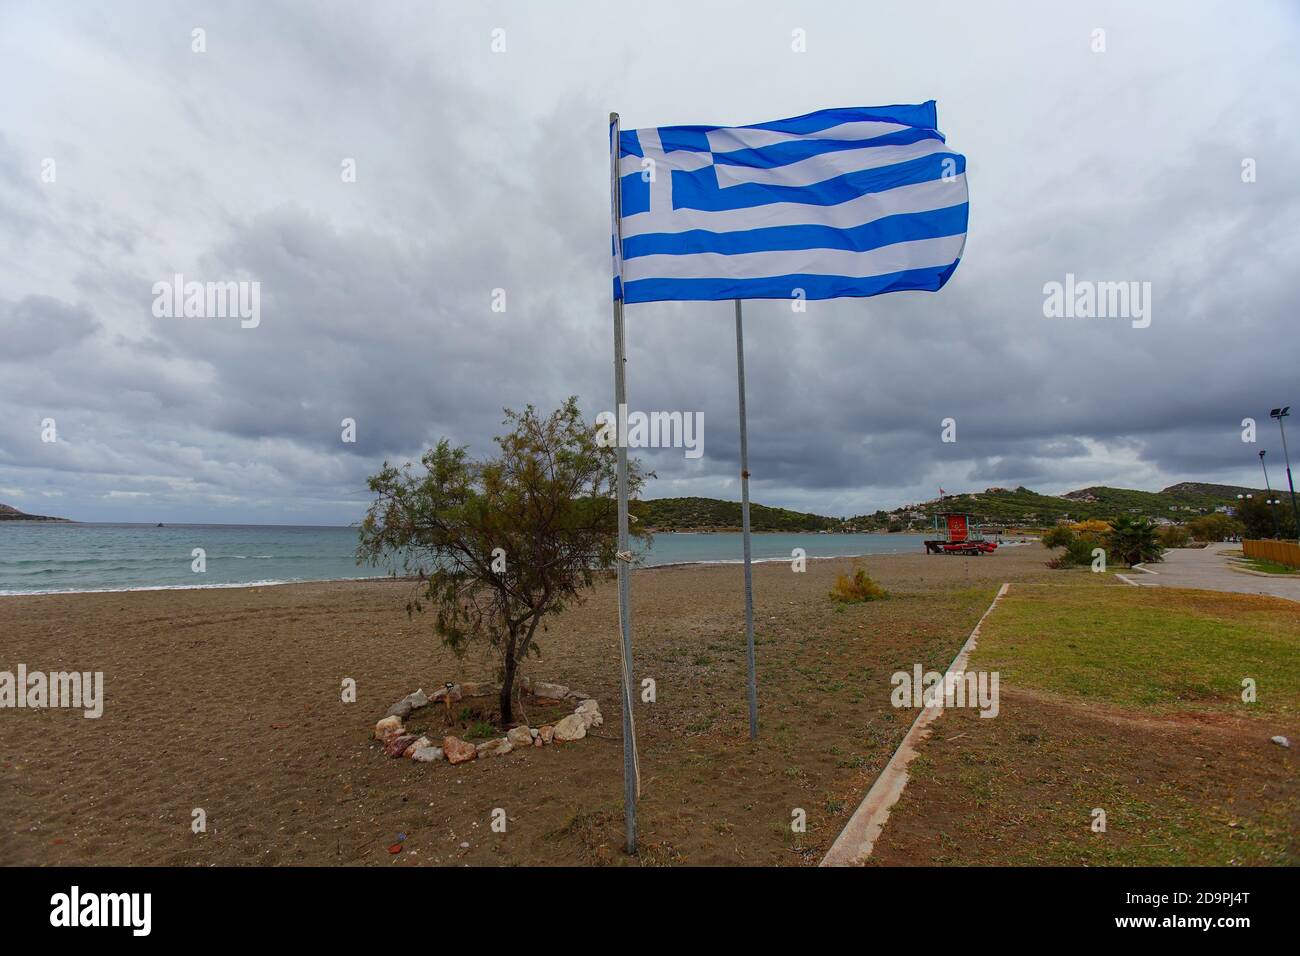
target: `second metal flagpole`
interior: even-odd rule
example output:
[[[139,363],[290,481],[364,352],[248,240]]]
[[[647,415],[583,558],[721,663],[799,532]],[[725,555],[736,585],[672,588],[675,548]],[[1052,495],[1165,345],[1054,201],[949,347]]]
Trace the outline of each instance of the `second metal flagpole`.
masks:
[[[630,855],[637,852],[636,804],[639,793],[639,784],[633,715],[632,660],[632,624],[630,600],[631,551],[629,541],[628,494],[628,454],[624,422],[626,421],[625,332],[622,294],[620,289],[614,303],[615,408],[617,441],[617,574],[623,695],[622,710],[626,850]],[[621,287],[621,191],[618,165],[620,124],[618,114],[611,112],[611,183],[614,253],[617,276]]]
[[[748,702],[750,739],[756,741],[758,734],[758,725],[753,613],[749,481],[742,316],[741,299],[735,299],[735,309],[739,410],[744,576],[748,679]]]

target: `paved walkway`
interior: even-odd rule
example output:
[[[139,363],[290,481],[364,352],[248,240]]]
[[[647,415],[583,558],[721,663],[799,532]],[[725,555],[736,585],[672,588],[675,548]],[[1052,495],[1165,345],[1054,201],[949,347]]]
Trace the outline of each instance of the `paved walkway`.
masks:
[[[1293,577],[1244,573],[1231,566],[1227,553],[1241,550],[1240,543],[1217,543],[1202,549],[1172,549],[1165,552],[1164,562],[1141,566],[1151,573],[1144,573],[1140,570],[1125,573],[1126,578],[1141,586],[1157,586],[1214,590],[1241,593],[1270,595],[1300,602],[1300,575]]]

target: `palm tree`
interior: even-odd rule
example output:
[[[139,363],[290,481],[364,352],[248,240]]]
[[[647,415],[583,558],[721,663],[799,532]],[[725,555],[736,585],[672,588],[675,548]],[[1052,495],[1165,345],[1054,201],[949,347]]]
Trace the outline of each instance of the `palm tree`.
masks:
[[[1136,519],[1126,516],[1120,516],[1110,521],[1110,530],[1107,536],[1108,552],[1113,559],[1125,561],[1130,567],[1139,563],[1161,561],[1164,549],[1157,540],[1155,526],[1146,518]]]

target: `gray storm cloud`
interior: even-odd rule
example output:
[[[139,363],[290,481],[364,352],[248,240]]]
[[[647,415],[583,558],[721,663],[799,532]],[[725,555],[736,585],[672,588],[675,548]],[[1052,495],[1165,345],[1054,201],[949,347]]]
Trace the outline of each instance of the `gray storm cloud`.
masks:
[[[0,253],[0,502],[89,520],[356,521],[365,506],[364,478],[384,459],[405,460],[442,435],[486,451],[506,406],[551,406],[576,393],[589,417],[612,406],[606,114],[617,108],[626,128],[684,123],[749,123],[839,105],[938,100],[941,129],[970,160],[971,226],[964,262],[943,292],[813,303],[800,315],[780,301],[746,305],[751,461],[756,501],[846,515],[994,483],[1056,492],[1099,483],[1152,488],[1187,479],[1257,483],[1255,450],[1275,445],[1268,408],[1296,401],[1293,295],[1300,197],[1290,170],[1300,148],[1297,13],[1285,4],[1049,9],[1026,3],[916,10],[904,5],[747,4],[748,17],[696,4],[661,4],[652,30],[642,9],[609,4],[268,7],[9,3],[0,29]],[[634,408],[704,412],[704,457],[648,448],[640,455],[659,475],[649,494],[738,496],[734,332],[728,302],[629,306],[629,397]],[[262,323],[153,317],[150,289],[172,277],[260,282]],[[1152,283],[1152,323],[1044,317],[1043,286],[1066,277]],[[1258,419],[1260,445],[1242,445],[1240,421]],[[356,419],[357,443],[340,441],[342,419]],[[57,420],[59,442],[41,442],[44,419]],[[956,419],[957,442],[939,440],[946,417]],[[806,31],[807,53],[790,49],[793,29]],[[505,29],[506,52],[491,52],[494,28]],[[1106,30],[1106,52],[1090,49],[1096,28]],[[193,30],[205,30],[206,52],[193,52]]]

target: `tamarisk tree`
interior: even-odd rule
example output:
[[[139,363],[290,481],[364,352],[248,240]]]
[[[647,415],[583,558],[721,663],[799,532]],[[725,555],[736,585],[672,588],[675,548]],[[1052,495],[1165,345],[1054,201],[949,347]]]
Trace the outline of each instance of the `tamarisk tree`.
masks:
[[[465,447],[453,447],[445,438],[421,457],[420,468],[385,466],[367,482],[376,497],[361,525],[357,562],[384,565],[418,578],[421,586],[406,608],[409,614],[433,610],[436,635],[459,656],[473,642],[486,642],[499,659],[500,715],[503,725],[513,722],[513,689],[519,666],[530,652],[538,655],[537,632],[546,630],[546,619],[581,599],[597,575],[613,567],[617,556],[616,449],[599,441],[597,427],[585,425],[574,397],[544,418],[530,404],[522,413],[504,410],[510,433],[496,438],[497,454],[483,460],[472,460]],[[635,462],[629,462],[629,494],[634,497],[646,478]]]

